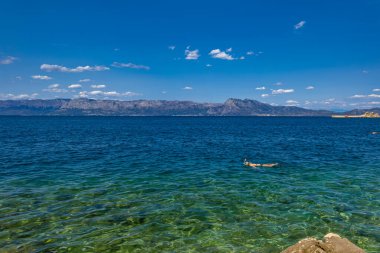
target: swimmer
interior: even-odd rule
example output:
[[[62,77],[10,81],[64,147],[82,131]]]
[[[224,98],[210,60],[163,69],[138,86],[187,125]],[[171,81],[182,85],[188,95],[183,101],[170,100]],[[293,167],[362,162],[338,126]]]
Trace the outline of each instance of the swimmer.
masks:
[[[379,132],[373,131],[375,132],[371,132],[371,134],[375,135],[376,134],[380,134],[380,132]]]
[[[278,163],[273,163],[269,164],[262,164],[262,167],[275,167],[279,165]]]

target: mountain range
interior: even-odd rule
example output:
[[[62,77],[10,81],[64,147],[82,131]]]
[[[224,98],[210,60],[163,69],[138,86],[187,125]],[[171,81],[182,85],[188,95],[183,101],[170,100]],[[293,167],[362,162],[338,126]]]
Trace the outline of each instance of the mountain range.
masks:
[[[0,115],[37,116],[331,116],[334,112],[326,110],[314,110],[302,108],[294,106],[274,106],[254,100],[248,99],[239,99],[231,98],[222,103],[202,103],[187,101],[146,100],[123,101],[113,100],[98,100],[83,98],[78,99],[56,99],[44,100],[40,99],[28,100],[0,100]],[[369,111],[380,113],[380,107],[366,110],[356,109],[339,114],[356,115],[363,114],[364,112]]]

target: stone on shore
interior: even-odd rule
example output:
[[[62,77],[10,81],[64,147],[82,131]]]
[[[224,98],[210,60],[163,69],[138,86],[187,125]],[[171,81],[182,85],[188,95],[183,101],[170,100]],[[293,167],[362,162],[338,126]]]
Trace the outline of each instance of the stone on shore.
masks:
[[[294,245],[289,247],[280,253],[365,253],[365,251],[354,244],[345,238],[341,238],[338,234],[330,233],[324,236],[323,240],[318,240],[314,238],[307,238],[300,241]]]

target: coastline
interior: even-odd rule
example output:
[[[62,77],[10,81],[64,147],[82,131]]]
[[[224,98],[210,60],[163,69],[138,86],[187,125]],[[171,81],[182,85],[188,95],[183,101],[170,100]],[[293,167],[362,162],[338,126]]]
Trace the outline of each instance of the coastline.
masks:
[[[204,103],[188,101],[147,100],[133,100],[129,101],[115,100],[103,100],[85,99],[57,99],[43,100],[39,99],[31,100],[0,100],[0,115],[46,116],[183,116],[199,116],[248,116],[271,117],[330,117],[337,114],[332,111],[324,110],[310,109],[293,106],[276,106],[249,99],[239,99],[231,98],[222,103]],[[380,113],[380,108],[371,108],[373,109],[359,110],[357,109],[340,113],[337,115],[351,115],[356,117],[367,112]]]

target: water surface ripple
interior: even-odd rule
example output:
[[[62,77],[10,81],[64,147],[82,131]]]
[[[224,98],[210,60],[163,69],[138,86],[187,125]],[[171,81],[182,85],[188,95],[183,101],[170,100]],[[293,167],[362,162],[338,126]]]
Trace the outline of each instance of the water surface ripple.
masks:
[[[380,196],[379,191],[380,135],[369,135],[370,131],[380,131],[380,119],[368,119],[234,117],[29,117],[0,117],[0,252],[269,252],[277,252],[307,236],[322,236],[331,231],[348,238],[368,252],[380,252]],[[278,168],[256,170],[241,166],[244,157],[256,162],[278,162],[282,165]]]

